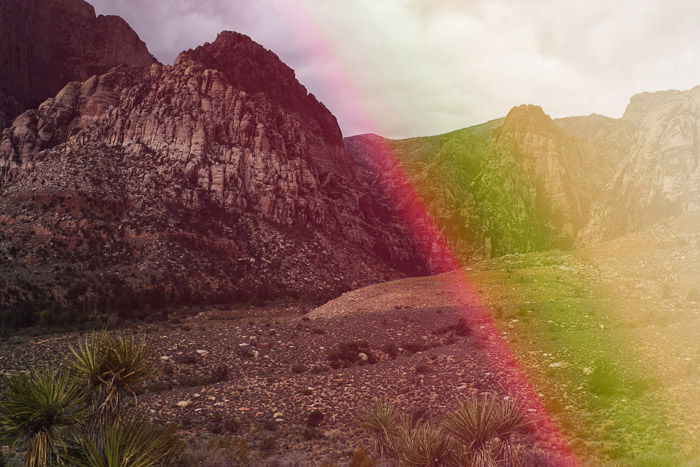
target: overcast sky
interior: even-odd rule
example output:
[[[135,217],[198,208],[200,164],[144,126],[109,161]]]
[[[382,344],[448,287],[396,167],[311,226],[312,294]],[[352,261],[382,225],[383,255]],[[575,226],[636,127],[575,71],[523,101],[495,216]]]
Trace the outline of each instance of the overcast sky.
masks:
[[[179,52],[213,40],[221,30],[241,31],[271,50],[296,71],[298,79],[336,114],[345,135],[373,132],[393,138],[435,134],[461,128],[505,115],[512,106],[528,103],[541,105],[547,113],[555,117],[598,113],[614,117],[621,116],[630,96],[638,92],[666,89],[687,89],[700,84],[700,2],[693,0],[263,0],[89,0],[100,14],[119,14],[130,23],[160,61],[170,64]]]

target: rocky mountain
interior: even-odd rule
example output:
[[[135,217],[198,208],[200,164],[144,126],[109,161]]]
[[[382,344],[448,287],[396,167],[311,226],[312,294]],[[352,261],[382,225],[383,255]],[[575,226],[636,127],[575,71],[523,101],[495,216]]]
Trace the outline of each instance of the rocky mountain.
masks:
[[[445,271],[485,257],[586,244],[621,236],[673,216],[698,211],[698,89],[636,95],[621,120],[594,115],[553,120],[535,105],[515,106],[505,118],[438,136],[391,140],[372,134],[344,138],[333,114],[297,81],[293,69],[245,35],[224,31],[212,42],[182,53],[171,66],[157,63],[130,27],[118,17],[96,17],[93,8],[81,0],[0,0],[0,83],[0,186],[0,322],[18,325],[69,318],[101,310],[148,314],[147,308],[287,297],[326,297],[362,285],[399,276]]]
[[[581,236],[581,243],[591,243],[621,236],[644,228],[669,218],[700,211],[700,145],[700,86],[687,91],[668,91],[640,94],[633,97],[621,120],[629,127],[633,128],[633,137],[630,141],[628,152],[593,209],[593,219]]]
[[[442,135],[396,141],[370,135],[347,138],[346,144],[362,167],[371,175],[364,175],[387,193],[411,193],[397,196],[396,208],[401,218],[420,219],[416,212],[428,212],[431,216],[420,225],[434,225],[442,234],[451,250],[463,262],[499,255],[584,245],[619,237],[673,217],[697,212],[700,205],[697,138],[700,87],[687,91],[668,91],[634,96],[623,117],[615,119],[597,115],[552,119],[536,106],[526,105],[513,108],[504,119]],[[429,242],[434,238],[429,229],[414,226],[410,231],[419,232],[416,242],[428,257],[432,270],[439,271],[451,267],[440,259],[450,255]]]
[[[579,232],[587,223],[592,202],[600,191],[605,178],[611,176],[614,162],[609,159],[619,156],[564,130],[538,107],[526,105],[513,108],[505,118],[444,135],[395,141],[365,135],[346,139],[346,143],[362,166],[371,172],[384,192],[393,193],[401,183],[414,190],[417,198],[412,204],[423,203],[452,251],[464,262],[515,252],[534,251],[571,245]],[[428,253],[432,270],[445,270],[450,264],[441,264],[440,258],[445,256],[438,248],[424,248]],[[407,218],[411,209],[398,204],[399,217]],[[568,122],[569,126],[586,127],[582,122]],[[406,204],[411,197],[398,196]],[[390,163],[376,161],[395,161],[389,171]]]
[[[424,270],[406,231],[371,187],[362,182],[333,115],[297,82],[292,71],[278,57],[240,33],[224,32],[213,42],[181,54],[172,66],[155,64],[145,67],[119,66],[81,82],[70,82],[54,97],[17,117],[0,140],[0,252],[5,258],[0,267],[0,299],[15,321],[30,323],[50,304],[59,304],[61,309],[130,310],[167,305],[302,296],[329,296],[360,285]]]
[[[53,96],[69,81],[82,81],[95,74],[100,74],[119,64],[134,66],[146,66],[156,61],[140,38],[122,18],[115,16],[96,16],[94,8],[83,0],[0,0],[0,129],[10,124],[15,116],[28,108],[35,108],[46,99]]]
[[[495,132],[485,161],[473,187],[473,195],[469,209],[474,214],[473,221],[477,245],[484,245],[486,256],[496,256],[508,253],[534,251],[556,248],[567,248],[573,244],[578,234],[589,222],[591,207],[620,157],[613,147],[564,131],[565,124],[553,121],[539,106],[523,105],[511,110],[500,128]]]

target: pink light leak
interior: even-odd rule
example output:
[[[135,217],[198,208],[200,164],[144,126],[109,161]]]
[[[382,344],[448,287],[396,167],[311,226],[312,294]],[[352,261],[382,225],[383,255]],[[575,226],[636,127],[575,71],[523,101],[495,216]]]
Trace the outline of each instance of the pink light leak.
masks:
[[[535,424],[538,440],[568,460],[569,465],[577,465],[567,442],[545,409],[533,386],[507,343],[502,337],[488,309],[472,286],[471,281],[428,211],[422,199],[417,193],[388,145],[384,143],[384,154],[391,158],[387,165],[394,168],[393,173],[401,182],[385,185],[391,187],[401,187],[401,189],[389,189],[386,194],[395,205],[409,205],[403,222],[410,227],[412,237],[418,248],[428,249],[442,253],[441,264],[458,272],[447,276],[451,289],[460,302],[465,304],[462,312],[474,333],[483,344],[483,351],[494,369],[500,376],[501,383],[511,395],[517,397],[523,408],[531,414]],[[313,42],[318,44],[318,53],[332,69],[337,91],[355,97],[357,102],[361,101],[360,96],[348,78],[343,66],[328,45],[310,13],[301,2],[287,0],[292,19],[298,22],[298,29],[312,36]],[[376,123],[366,108],[361,110],[367,128],[377,128]]]

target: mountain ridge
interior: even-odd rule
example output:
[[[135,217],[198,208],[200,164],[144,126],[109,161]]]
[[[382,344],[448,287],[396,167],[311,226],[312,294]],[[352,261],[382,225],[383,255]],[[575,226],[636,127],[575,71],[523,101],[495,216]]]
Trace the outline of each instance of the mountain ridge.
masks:
[[[104,73],[115,65],[146,66],[157,61],[128,23],[118,16],[96,14],[93,6],[82,0],[0,0],[0,89],[0,129],[10,124],[14,118],[27,109],[36,107],[46,99],[52,97],[69,81],[83,81],[93,75]]]
[[[393,140],[370,134],[343,138],[336,117],[297,80],[295,72],[274,53],[242,34],[224,30],[211,42],[182,52],[171,66],[158,63],[122,19],[102,19],[115,27],[115,34],[130,37],[122,55],[109,54],[111,39],[93,52],[105,57],[68,61],[63,86],[32,109],[4,90],[0,95],[5,115],[19,113],[0,134],[0,292],[1,319],[24,325],[35,323],[43,309],[130,312],[144,304],[156,308],[193,303],[216,303],[286,297],[328,297],[365,284],[404,276],[447,271],[466,263],[493,256],[583,245],[617,237],[673,216],[698,210],[697,137],[700,89],[634,95],[623,118],[612,119],[598,115],[553,119],[536,105],[515,106],[506,117],[435,136]],[[52,5],[86,24],[74,28],[78,32],[99,19],[83,0],[53,0]],[[29,70],[28,57],[16,57],[15,70]],[[0,24],[9,21],[6,0],[0,4]],[[25,21],[36,25],[43,21],[27,9]],[[107,67],[110,61],[137,61]],[[30,0],[34,7],[49,0]]]
[[[0,217],[6,220],[0,228],[0,249],[8,260],[0,268],[0,301],[12,320],[31,325],[43,308],[57,303],[59,308],[98,309],[126,312],[144,303],[153,308],[179,304],[328,296],[365,284],[421,271],[423,267],[401,225],[368,185],[360,183],[350,156],[345,152],[335,118],[301,85],[290,88],[300,95],[281,102],[269,91],[250,93],[238,88],[227,75],[227,61],[208,60],[225,48],[244,66],[275,66],[275,56],[243,35],[225,34],[198,50],[199,62],[187,52],[172,66],[154,63],[148,67],[119,66],[81,82],[71,81],[53,98],[22,114],[0,135]],[[286,80],[267,83],[291,91]],[[230,41],[242,42],[233,48]]]

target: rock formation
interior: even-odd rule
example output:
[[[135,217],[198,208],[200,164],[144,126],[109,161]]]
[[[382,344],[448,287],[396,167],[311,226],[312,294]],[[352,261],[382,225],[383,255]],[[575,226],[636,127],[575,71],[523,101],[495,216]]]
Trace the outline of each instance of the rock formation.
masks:
[[[640,94],[633,97],[621,120],[633,129],[634,133],[626,156],[594,207],[592,221],[580,237],[581,243],[589,243],[614,238],[649,226],[668,218],[700,211],[700,146],[700,86],[687,91],[668,91]]]
[[[81,0],[0,0],[0,275],[0,325],[26,325],[41,320],[62,320],[100,311],[147,314],[149,308],[285,297],[327,297],[361,285],[408,274],[443,271],[484,257],[589,243],[621,236],[670,217],[699,211],[698,128],[700,89],[636,95],[621,120],[595,115],[552,120],[539,106],[516,106],[505,118],[442,135],[396,141],[369,134],[344,139],[333,114],[298,82],[292,69],[245,35],[223,31],[214,42],[181,53],[172,66],[158,64],[130,27],[118,17],[96,17],[93,8]]]
[[[381,187],[385,193],[414,190],[445,238],[452,252],[464,262],[501,254],[524,252],[572,245],[579,231],[587,224],[591,205],[605,181],[611,177],[620,155],[586,139],[587,120],[569,121],[565,124],[577,131],[566,132],[538,107],[525,105],[512,109],[506,118],[451,133],[432,137],[393,141],[370,135],[348,138],[346,143],[360,165],[374,175],[373,183]],[[451,266],[440,261],[446,254],[428,243],[435,238],[426,230],[416,241],[428,257],[432,270],[443,270]],[[421,210],[405,205],[413,198],[406,195],[395,197],[399,200],[395,205],[400,219],[415,218],[410,212]]]
[[[82,81],[95,74],[100,74],[119,64],[134,66],[146,66],[156,61],[138,36],[122,18],[115,16],[96,16],[94,8],[83,0],[0,0],[0,128],[9,125],[14,117],[27,108],[35,108],[46,99],[53,96],[69,81]]]
[[[485,249],[485,256],[540,250],[571,245],[577,233],[587,223],[590,205],[597,190],[595,179],[586,168],[590,157],[585,146],[579,139],[565,133],[538,106],[524,105],[511,110],[501,126],[495,131],[487,154],[473,185],[472,196],[467,205],[476,242]]]
[[[83,308],[129,309],[146,302],[152,305],[218,302],[291,296],[328,296],[363,284],[424,270],[405,231],[371,188],[359,180],[353,159],[344,148],[341,133],[332,114],[297,82],[292,71],[275,56],[242,34],[224,32],[214,42],[181,54],[173,66],[117,67],[104,74],[66,85],[56,96],[18,117],[0,139],[0,218],[0,251],[6,258],[0,278],[17,277],[0,285],[5,303],[79,303]]]

